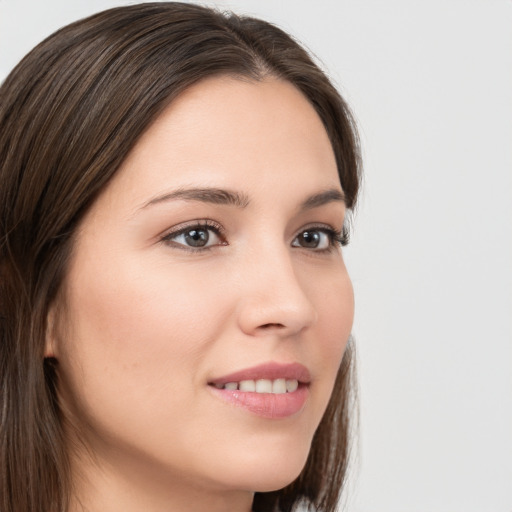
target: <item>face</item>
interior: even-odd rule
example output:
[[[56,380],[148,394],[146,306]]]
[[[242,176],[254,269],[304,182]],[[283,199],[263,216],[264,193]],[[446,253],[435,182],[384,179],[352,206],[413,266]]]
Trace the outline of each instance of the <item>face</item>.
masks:
[[[141,138],[111,182],[86,215],[78,231],[57,317],[58,333],[48,339],[47,352],[59,360],[61,400],[80,433],[80,438],[99,466],[120,472],[143,469],[155,477],[218,489],[269,491],[285,486],[299,474],[306,460],[312,438],[325,410],[352,325],[354,296],[339,246],[345,208],[333,152],[323,125],[308,101],[291,84],[270,78],[258,83],[219,76],[193,86],[176,99]]]

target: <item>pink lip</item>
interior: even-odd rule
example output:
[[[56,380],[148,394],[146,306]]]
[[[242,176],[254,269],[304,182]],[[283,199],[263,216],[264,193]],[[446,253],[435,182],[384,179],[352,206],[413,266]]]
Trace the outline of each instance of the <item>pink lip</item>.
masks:
[[[239,382],[243,380],[253,380],[266,379],[273,380],[281,378],[292,380],[297,380],[301,383],[308,384],[311,379],[309,371],[304,365],[297,363],[286,364],[273,362],[266,363],[250,368],[238,371],[228,375],[212,379],[209,384],[219,385],[223,385],[230,382]]]
[[[311,379],[308,369],[299,363],[288,364],[272,363],[267,363],[214,379],[210,382],[209,388],[213,394],[226,402],[246,410],[260,417],[271,419],[285,418],[296,414],[302,410],[309,396],[309,383]],[[299,380],[299,386],[296,391],[279,394],[267,393],[246,392],[238,390],[232,390],[220,389],[215,386],[220,386],[230,382],[239,382],[243,380],[252,380],[267,379],[272,380],[280,379]]]

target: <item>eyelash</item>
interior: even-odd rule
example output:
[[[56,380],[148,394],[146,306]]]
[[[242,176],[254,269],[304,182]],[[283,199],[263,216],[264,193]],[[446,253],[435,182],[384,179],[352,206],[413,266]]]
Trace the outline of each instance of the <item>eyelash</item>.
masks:
[[[178,228],[166,234],[162,237],[161,241],[185,251],[195,253],[207,251],[219,245],[227,245],[225,239],[224,230],[220,224],[210,220],[202,220]],[[213,246],[196,248],[177,243],[173,244],[173,239],[192,230],[204,230],[213,231],[218,237],[222,239],[222,244],[217,244]]]
[[[343,226],[341,231],[336,230],[328,227],[326,233],[330,235],[332,242],[339,245],[343,247],[347,246],[350,242],[350,234],[349,229],[345,226]]]
[[[195,253],[204,252],[220,245],[228,245],[225,236],[224,230],[220,224],[210,220],[202,220],[178,228],[165,234],[161,239],[161,241],[185,251]],[[341,231],[336,230],[330,226],[324,225],[312,225],[300,231],[293,239],[295,241],[299,235],[308,231],[316,231],[321,232],[327,235],[329,239],[329,246],[325,249],[310,249],[312,252],[321,253],[331,252],[336,246],[347,246],[349,243],[349,231],[344,225]],[[179,243],[173,244],[173,239],[192,230],[202,230],[213,231],[222,241],[222,243],[207,247],[200,247],[196,248]]]

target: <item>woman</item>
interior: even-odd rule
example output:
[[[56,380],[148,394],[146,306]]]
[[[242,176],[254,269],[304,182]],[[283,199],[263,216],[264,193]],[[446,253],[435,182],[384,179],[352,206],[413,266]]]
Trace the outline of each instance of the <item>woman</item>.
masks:
[[[358,145],[352,118],[343,100],[302,48],[282,31],[263,21],[219,13],[203,7],[172,2],[143,4],[109,10],[63,28],[35,48],[10,74],[0,89],[1,433],[1,510],[5,512],[52,511],[177,510],[288,511],[305,502],[317,510],[334,511],[347,469],[352,398],[350,337],[354,297],[339,247],[346,242],[345,213],[354,207],[359,183]]]

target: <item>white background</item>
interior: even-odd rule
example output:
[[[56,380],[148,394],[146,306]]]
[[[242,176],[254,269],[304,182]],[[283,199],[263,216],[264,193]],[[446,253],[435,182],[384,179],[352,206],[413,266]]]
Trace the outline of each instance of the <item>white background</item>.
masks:
[[[354,330],[359,350],[361,414],[360,459],[347,505],[350,512],[512,512],[512,1],[505,0],[234,0],[208,3],[271,20],[298,37],[320,57],[356,113],[364,146],[365,186],[355,225],[352,245],[346,252],[356,291],[357,310]],[[57,28],[80,17],[126,2],[110,0],[0,0],[0,79],[36,43]]]

